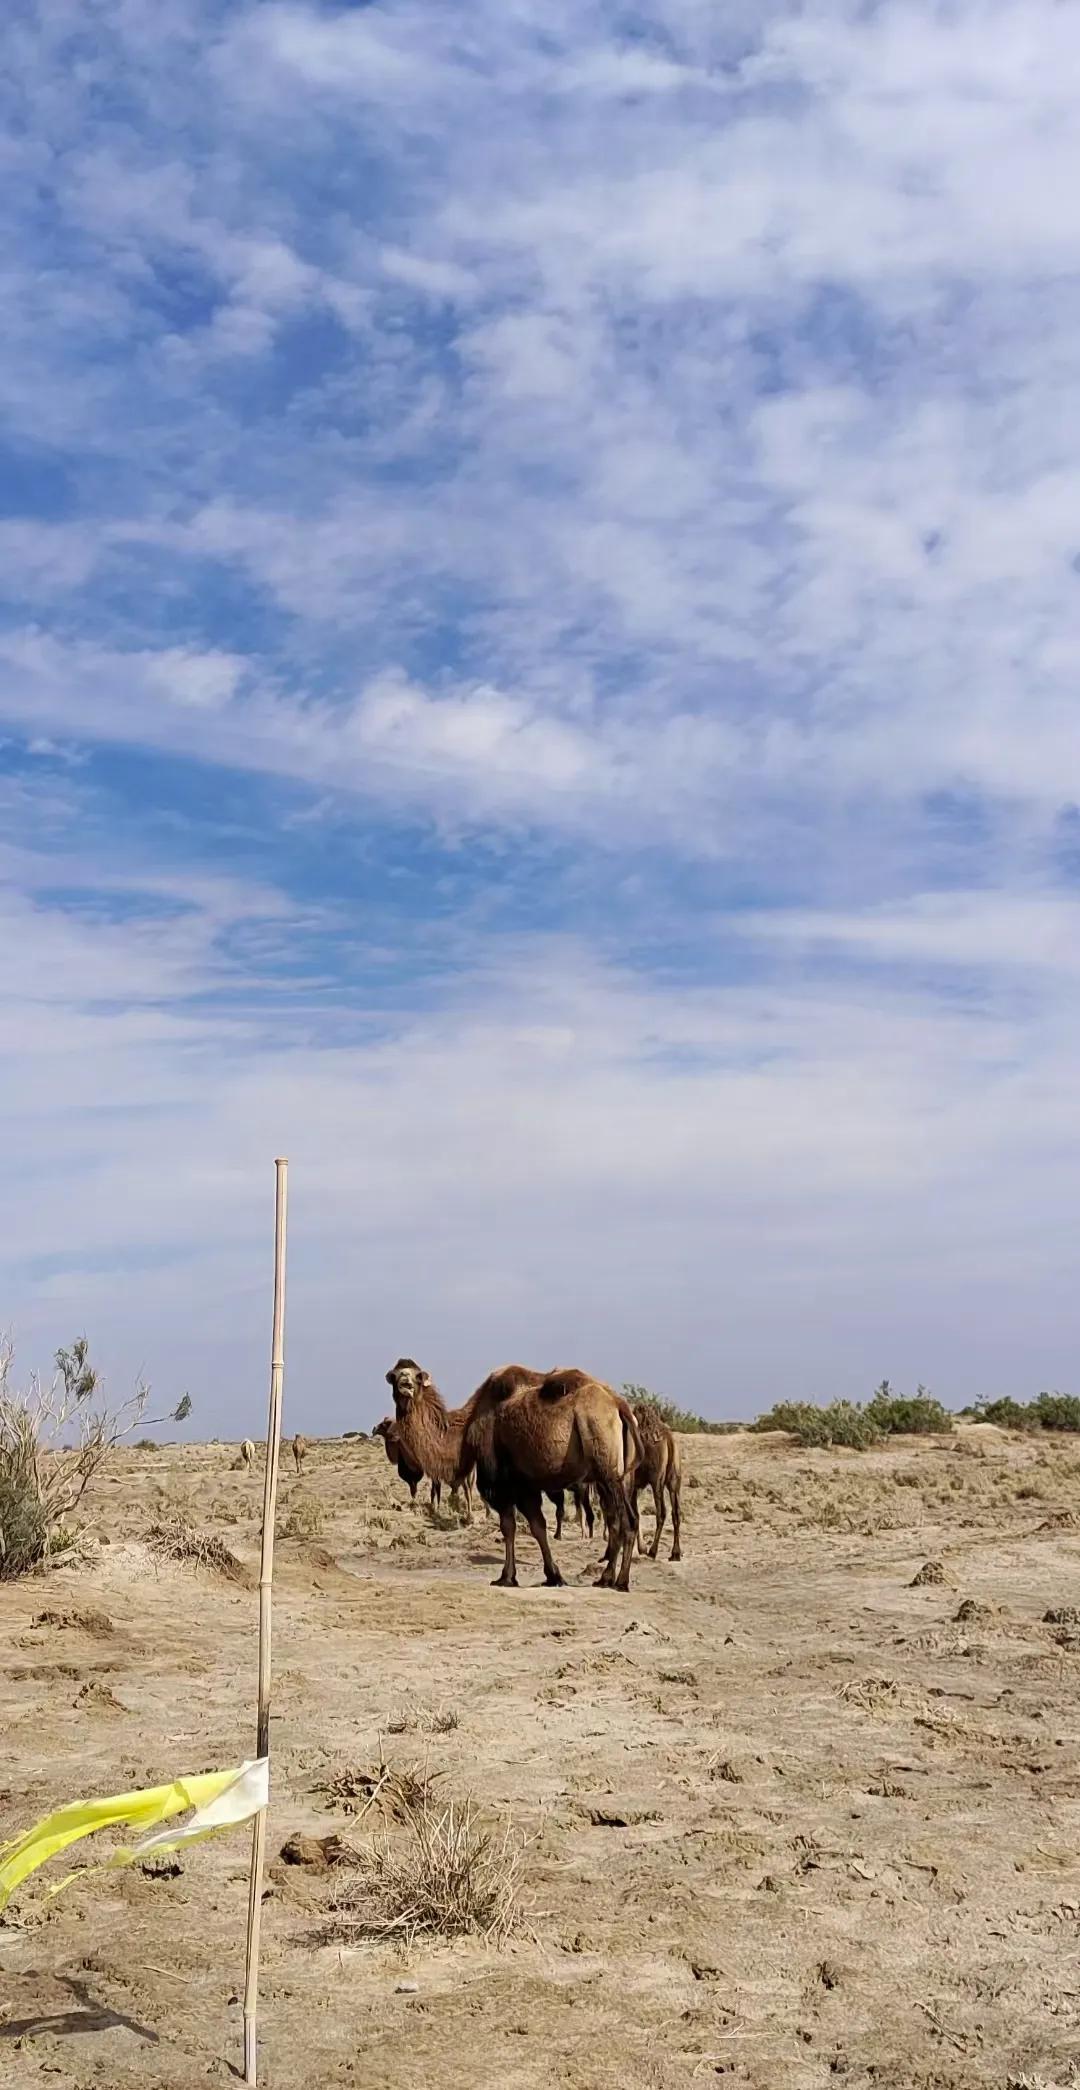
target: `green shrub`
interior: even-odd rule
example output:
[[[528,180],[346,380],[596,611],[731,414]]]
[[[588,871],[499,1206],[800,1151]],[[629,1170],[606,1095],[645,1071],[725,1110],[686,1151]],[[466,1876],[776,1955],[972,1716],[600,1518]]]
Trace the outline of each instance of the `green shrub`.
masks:
[[[920,1384],[914,1396],[894,1395],[888,1381],[883,1381],[864,1411],[884,1435],[948,1433],[953,1427],[953,1416]]]
[[[976,1420],[988,1422],[1000,1427],[1029,1432],[1043,1430],[1080,1433],[1080,1397],[1043,1390],[1031,1403],[1023,1404],[1008,1396],[989,1401],[980,1401],[962,1412]]]
[[[780,1402],[751,1426],[755,1432],[782,1431],[790,1433],[802,1448],[822,1448],[839,1445],[861,1450],[880,1442],[883,1433],[865,1409],[846,1401],[837,1401],[824,1408],[809,1402]]]
[[[978,1402],[962,1412],[973,1419],[992,1423],[1000,1427],[1018,1430],[1032,1430],[1039,1426],[1030,1408],[1011,1397],[1003,1397],[992,1401]]]
[[[698,1434],[729,1434],[741,1429],[741,1424],[711,1420],[679,1407],[671,1401],[653,1393],[646,1387],[632,1382],[625,1382],[622,1389],[625,1396],[633,1405],[650,1407],[668,1427],[679,1433]]]
[[[1080,1432],[1080,1397],[1044,1391],[1030,1404],[1039,1426],[1044,1429],[1071,1432]]]

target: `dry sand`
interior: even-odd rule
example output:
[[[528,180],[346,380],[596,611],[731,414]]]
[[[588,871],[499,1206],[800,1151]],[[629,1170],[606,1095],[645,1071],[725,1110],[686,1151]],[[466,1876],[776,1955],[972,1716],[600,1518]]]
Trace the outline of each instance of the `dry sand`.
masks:
[[[274,1864],[264,1921],[261,2080],[276,2090],[515,2090],[674,2086],[723,2078],[767,2090],[809,2090],[842,2077],[848,2090],[934,2090],[1072,2084],[1080,2046],[1080,1625],[1044,1623],[1046,1610],[1080,1603],[1080,1457],[1065,1439],[1016,1443],[986,1428],[962,1428],[952,1440],[907,1441],[872,1454],[804,1453],[778,1438],[685,1439],[684,1562],[640,1562],[630,1597],[593,1590],[582,1571],[599,1557],[569,1529],[559,1551],[570,1588],[540,1588],[536,1548],[522,1540],[519,1592],[489,1587],[501,1559],[494,1524],[442,1529],[409,1502],[377,1444],[315,1443],[304,1479],[284,1476],[276,1606],[271,1854],[294,1832],[378,1836],[377,1809],[358,1822],[324,1791],[343,1767],[420,1764],[448,1798],[475,1794],[484,1817],[523,1832],[525,1929],[510,1942],[320,1943],[336,1875]],[[180,1509],[255,1565],[261,1476],[228,1472],[234,1446],[125,1453],[89,1506],[104,1547],[90,1564],[0,1588],[0,1838],[78,1793],[110,1792],[236,1761],[253,1745],[255,1592],[204,1569],[154,1562],[141,1535],[161,1509]],[[181,1869],[111,1874],[49,1903],[35,1884],[0,1922],[0,2083],[22,2086],[184,2086],[237,2080],[248,1838],[242,1832],[186,1854]],[[925,1562],[941,1562],[943,1579],[912,1583]]]

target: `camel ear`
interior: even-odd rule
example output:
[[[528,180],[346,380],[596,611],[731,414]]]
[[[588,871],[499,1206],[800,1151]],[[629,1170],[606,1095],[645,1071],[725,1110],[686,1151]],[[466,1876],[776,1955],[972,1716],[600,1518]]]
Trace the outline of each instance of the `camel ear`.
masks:
[[[392,1386],[395,1384],[395,1375],[393,1370],[388,1370],[386,1374],[385,1373],[386,1382]]]
[[[418,1380],[421,1387],[428,1387],[431,1383],[430,1375],[422,1368],[418,1370]]]

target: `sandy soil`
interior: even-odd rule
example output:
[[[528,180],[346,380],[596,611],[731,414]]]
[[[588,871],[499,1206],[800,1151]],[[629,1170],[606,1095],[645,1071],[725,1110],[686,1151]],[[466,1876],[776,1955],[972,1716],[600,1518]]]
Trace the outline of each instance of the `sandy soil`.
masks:
[[[1080,1459],[1064,1440],[1016,1444],[984,1427],[870,1454],[804,1453],[775,1438],[685,1439],[684,1563],[641,1562],[630,1597],[593,1590],[582,1573],[599,1556],[568,1530],[560,1554],[571,1588],[546,1591],[528,1539],[519,1558],[532,1587],[500,1592],[495,1525],[440,1529],[411,1504],[376,1444],[318,1443],[305,1478],[284,1480],[276,1609],[271,1854],[294,1832],[382,1835],[375,1809],[359,1823],[324,1791],[341,1768],[418,1763],[450,1798],[474,1794],[485,1817],[524,1832],[525,1929],[499,1950],[478,1942],[320,1943],[334,1877],[274,1863],[265,1915],[261,2033],[263,2082],[376,2090],[600,2090],[619,2083],[655,2090],[722,2077],[765,2090],[813,2090],[842,2076],[851,2090],[959,2090],[1072,2084],[1080,2046],[1080,1623],[1045,1623],[1046,1611],[1080,1603]],[[164,1503],[224,1538],[249,1569],[254,1564],[261,1477],[228,1472],[232,1446],[126,1453],[90,1505],[104,1547],[89,1565],[0,1589],[0,1835],[12,1836],[56,1803],[238,1761],[253,1745],[255,1592],[203,1569],[155,1562],[141,1535]],[[187,1854],[179,1871],[115,1873],[48,1903],[35,1885],[0,1923],[0,2081],[21,2086],[184,2086],[237,2080],[248,1838],[243,1832]],[[912,1584],[925,1562],[940,1562],[944,1579]]]

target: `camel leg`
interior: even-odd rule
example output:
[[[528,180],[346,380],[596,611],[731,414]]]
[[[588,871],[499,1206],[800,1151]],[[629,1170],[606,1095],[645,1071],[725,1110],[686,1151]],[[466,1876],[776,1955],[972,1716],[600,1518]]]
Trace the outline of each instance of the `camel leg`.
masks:
[[[464,1479],[461,1485],[461,1493],[464,1505],[464,1520],[467,1525],[471,1525],[473,1520],[473,1491],[471,1476]]]
[[[669,1487],[673,1532],[673,1542],[670,1558],[673,1562],[681,1559],[681,1540],[680,1495],[679,1486],[676,1484]]]
[[[430,1486],[430,1499],[432,1507],[439,1508],[441,1501],[441,1483],[436,1480],[432,1480]]]
[[[516,1529],[516,1515],[513,1506],[500,1510],[500,1526],[504,1542],[505,1554],[503,1571],[492,1586],[518,1587],[516,1571],[515,1547]]]
[[[597,1486],[602,1508],[607,1522],[607,1543],[603,1567],[595,1586],[608,1588],[616,1585],[616,1564],[620,1543],[625,1531],[625,1519],[620,1515],[619,1498],[622,1494],[621,1485],[598,1481]]]
[[[644,1554],[645,1550],[643,1533],[639,1517],[637,1529],[637,1549],[640,1554]],[[629,1496],[634,1502],[636,1508],[638,1496],[638,1488],[636,1483],[632,1483],[627,1491]]]
[[[663,1485],[659,1480],[652,1484],[655,1510],[655,1528],[653,1541],[650,1550],[650,1558],[657,1559],[665,1517]],[[640,1523],[639,1525],[639,1546],[640,1542]]]
[[[593,1538],[595,1522],[590,1489],[586,1482],[582,1490],[583,1510],[586,1529],[589,1541]]]
[[[535,1496],[528,1497],[521,1506],[531,1534],[539,1546],[544,1563],[545,1583],[549,1586],[563,1586],[563,1579],[553,1557],[548,1539],[542,1504],[542,1497],[538,1491]]]
[[[563,1490],[556,1490],[552,1496],[556,1509],[556,1522],[554,1536],[557,1544],[563,1536],[564,1513],[565,1503]]]
[[[615,1498],[617,1523],[615,1534],[617,1547],[621,1539],[622,1552],[619,1570],[613,1585],[621,1591],[628,1591],[630,1586],[630,1571],[635,1549],[635,1541],[640,1529],[636,1500],[633,1494],[627,1491],[625,1485],[619,1484]]]

